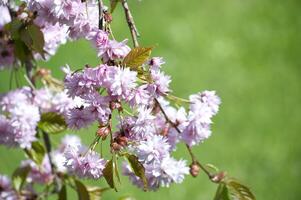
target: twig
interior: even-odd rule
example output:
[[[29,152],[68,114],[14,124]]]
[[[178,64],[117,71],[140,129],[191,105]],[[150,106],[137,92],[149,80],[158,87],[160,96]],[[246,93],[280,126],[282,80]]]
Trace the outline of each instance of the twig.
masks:
[[[26,60],[25,63],[26,74],[30,81],[33,86],[35,86],[34,71],[34,69],[33,71],[34,67],[31,61],[32,60]]]
[[[138,37],[140,36],[137,29],[132,15],[128,5],[127,0],[122,0],[122,4],[125,14],[126,18],[131,34],[133,42],[134,47],[138,47],[139,45],[138,41]]]
[[[103,30],[104,26],[104,18],[103,11],[104,5],[102,0],[98,0],[99,17],[99,29],[102,30]]]
[[[55,190],[55,191],[59,191],[59,183],[56,174],[55,170],[55,166],[52,160],[51,153],[51,147],[52,149],[50,139],[48,133],[47,133],[44,131],[42,131],[43,138],[47,153],[47,157],[48,157],[51,168],[51,171],[54,176]]]

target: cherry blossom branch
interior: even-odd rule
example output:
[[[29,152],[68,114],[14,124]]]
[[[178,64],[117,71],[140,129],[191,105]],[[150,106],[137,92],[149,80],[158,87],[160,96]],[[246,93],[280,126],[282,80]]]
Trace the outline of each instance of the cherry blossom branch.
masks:
[[[131,34],[133,42],[134,47],[138,47],[139,45],[138,41],[138,37],[140,37],[139,33],[137,29],[132,15],[128,5],[127,0],[122,0],[122,4],[125,14],[126,18]]]
[[[195,155],[194,155],[190,146],[186,144],[186,147],[189,153],[192,160],[192,166],[190,167],[193,167],[193,165],[198,165],[207,175],[210,180],[212,181],[214,180],[212,180],[215,176],[208,171],[197,159]],[[158,98],[155,98],[155,102],[159,108],[165,118],[166,121],[174,127],[179,134],[181,134],[181,132],[180,130],[175,123],[170,120],[160,103],[157,99]]]
[[[125,11],[125,13],[128,25],[129,28],[131,33],[134,45],[134,47],[135,47],[139,46],[138,41],[138,35],[139,35],[132,16],[127,3],[127,0],[122,0],[122,4]],[[207,175],[211,181],[213,181],[214,175],[211,174],[197,159],[193,153],[192,150],[189,145],[186,144],[186,147],[191,157],[192,161],[191,170],[194,164],[195,165],[201,168]],[[157,98],[155,98],[155,102],[158,106],[160,110],[164,116],[167,122],[173,126],[180,135],[182,133],[175,123],[170,120],[160,103]]]

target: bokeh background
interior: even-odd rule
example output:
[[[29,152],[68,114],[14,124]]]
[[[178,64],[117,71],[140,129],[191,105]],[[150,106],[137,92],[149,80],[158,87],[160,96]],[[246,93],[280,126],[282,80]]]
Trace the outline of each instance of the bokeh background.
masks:
[[[143,46],[155,46],[153,55],[161,56],[165,58],[164,70],[173,77],[172,88],[175,94],[184,97],[205,89],[216,90],[222,100],[220,112],[214,119],[213,134],[210,138],[202,144],[194,148],[195,153],[202,163],[212,163],[249,186],[259,199],[269,200],[284,199],[289,200],[300,199],[301,193],[301,160],[300,156],[301,128],[300,114],[301,110],[301,18],[300,10],[301,2],[297,0],[193,0],[186,1],[176,0],[146,0],[140,1],[130,0],[130,5],[138,27],[142,36],[140,41]],[[104,199],[116,199],[125,195],[130,195],[139,200],[165,199],[180,200],[184,199],[197,200],[212,200],[217,186],[210,182],[202,172],[197,178],[187,177],[183,184],[173,185],[169,188],[163,188],[156,192],[143,192],[133,186],[124,177],[118,193],[111,191],[104,194]],[[99,62],[93,49],[85,41],[79,41],[62,46],[54,57],[47,62],[39,62],[40,66],[48,67],[52,69],[55,76],[62,77],[59,67],[68,63],[74,69],[80,68],[87,63],[94,65]],[[21,150],[7,149],[0,147],[0,173],[11,174],[14,168],[18,165],[23,156]],[[114,20],[112,27],[116,38],[121,41],[126,37],[130,38],[121,6],[117,8],[113,15]],[[0,89],[3,93],[8,90],[8,81],[9,73],[1,71],[0,76]],[[77,133],[83,138],[87,145],[92,140],[95,129],[91,128]],[[183,147],[179,146],[179,151],[175,156],[189,159]],[[104,187],[107,185],[103,179],[93,183]],[[71,192],[71,200],[76,198]]]

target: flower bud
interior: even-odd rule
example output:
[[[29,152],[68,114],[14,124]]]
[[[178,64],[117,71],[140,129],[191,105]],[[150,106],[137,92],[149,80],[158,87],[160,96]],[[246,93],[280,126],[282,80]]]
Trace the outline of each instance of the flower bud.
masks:
[[[117,143],[118,142],[113,142],[111,145],[111,150],[115,152],[120,151],[122,147],[122,146]]]
[[[200,171],[200,166],[196,163],[192,163],[190,166],[190,173],[193,177],[197,177]]]
[[[213,182],[217,183],[221,182],[224,178],[226,174],[225,172],[221,172],[219,173],[214,175],[211,179]]]
[[[121,112],[122,110],[122,106],[120,102],[110,102],[110,109],[112,110],[116,109]]]
[[[100,127],[97,131],[97,135],[98,135],[104,139],[105,139],[110,132],[109,128],[105,126],[106,127]]]
[[[128,138],[124,136],[120,136],[116,138],[116,142],[123,147],[127,146]]]

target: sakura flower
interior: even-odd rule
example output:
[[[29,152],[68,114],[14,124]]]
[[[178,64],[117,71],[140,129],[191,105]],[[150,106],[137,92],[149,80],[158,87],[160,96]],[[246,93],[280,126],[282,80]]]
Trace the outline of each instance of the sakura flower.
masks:
[[[89,110],[82,108],[73,108],[68,111],[66,120],[69,128],[74,129],[78,129],[89,126],[91,124],[96,120],[95,115],[91,115],[91,113]]]
[[[141,85],[141,86],[134,88],[130,93],[126,99],[131,107],[138,106],[145,106],[149,104],[151,100],[151,98],[146,86],[147,85]]]
[[[87,37],[87,39],[91,41],[92,45],[96,48],[98,52],[98,56],[100,57],[104,54],[106,49],[109,42],[108,34],[105,32],[101,30],[97,29],[93,30],[92,30]]]
[[[188,118],[188,124],[181,135],[182,140],[184,140],[186,144],[187,144],[190,146],[196,145],[208,138],[211,134],[210,127],[210,125],[205,123],[201,123],[197,115],[195,115],[192,113],[191,112]]]
[[[151,75],[153,82],[154,83],[149,84],[149,89],[150,93],[154,94],[158,96],[162,95],[166,95],[169,91],[170,93],[169,85],[170,81],[171,83],[170,76],[165,75],[163,72],[159,71],[151,71]]]
[[[204,105],[211,109],[212,115],[218,114],[217,113],[219,109],[219,106],[221,102],[220,98],[217,96],[215,91],[204,91],[204,92],[196,94],[190,96],[191,105],[190,106],[190,110],[194,112],[197,112],[198,109]]]
[[[105,167],[106,162],[104,159],[100,158],[99,154],[94,151],[89,151],[84,147],[83,146],[73,147],[69,146],[65,151],[65,156],[66,160],[65,165],[69,172],[74,174],[78,176],[78,177],[85,178],[83,177],[94,179],[98,179],[102,176],[102,172]]]
[[[113,76],[110,82],[110,86],[109,89],[111,93],[111,95],[115,96],[119,96],[122,98],[126,98],[135,87],[136,85],[136,80],[137,72],[133,71],[129,71],[131,70],[128,68],[120,69],[122,68],[116,68],[115,74]]]
[[[122,59],[123,58],[130,52],[130,48],[126,45],[127,41],[128,40],[121,41],[123,42],[118,42],[114,40],[109,40],[108,47],[107,45],[106,51],[103,55],[103,59],[105,63],[109,61],[110,60]]]
[[[167,142],[167,139],[162,136],[158,135],[153,135],[155,136],[150,137],[146,140],[141,141],[138,146],[133,147],[134,151],[138,157],[139,161],[143,163],[147,163],[154,162],[154,160],[160,161],[160,160],[169,155],[170,146]]]
[[[140,138],[140,139],[145,138],[154,134],[155,130],[155,128],[153,122],[155,118],[151,113],[151,110],[143,107],[139,107],[141,108],[138,108],[138,113],[137,118],[131,130],[133,133],[133,134],[137,139]]]
[[[161,66],[161,65],[165,64],[165,63],[162,57],[154,57],[150,59],[148,63],[150,65],[150,69],[153,71],[157,71],[160,70]]]

